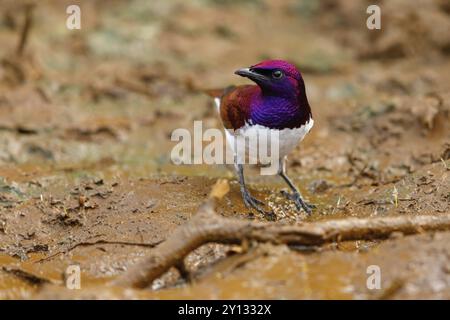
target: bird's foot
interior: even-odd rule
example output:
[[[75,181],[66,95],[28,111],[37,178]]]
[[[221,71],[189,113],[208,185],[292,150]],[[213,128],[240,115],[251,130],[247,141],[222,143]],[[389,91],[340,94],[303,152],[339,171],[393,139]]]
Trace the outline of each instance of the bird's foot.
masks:
[[[248,192],[244,192],[243,195],[243,201],[247,208],[252,209],[252,208],[256,210],[260,213],[264,215],[268,213],[262,208],[264,205],[264,203],[250,195]]]
[[[281,193],[288,199],[293,201],[299,211],[302,209],[309,215],[312,211],[312,209],[316,208],[316,205],[306,202],[298,192],[289,193],[288,191],[282,190]]]

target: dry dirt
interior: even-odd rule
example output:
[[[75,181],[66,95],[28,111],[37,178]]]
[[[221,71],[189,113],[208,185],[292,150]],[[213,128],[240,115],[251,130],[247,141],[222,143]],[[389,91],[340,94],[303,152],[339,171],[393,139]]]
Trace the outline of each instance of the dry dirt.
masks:
[[[219,204],[218,212],[224,216],[291,223],[357,217],[450,213],[450,8],[446,1],[420,1],[417,5],[405,0],[379,2],[383,13],[382,30],[369,31],[366,27],[365,0],[352,5],[347,1],[222,1],[218,0],[180,1],[38,1],[32,10],[32,24],[23,53],[17,50],[26,11],[21,1],[3,0],[0,10],[0,200],[0,298],[182,298],[341,299],[422,298],[450,299],[450,232],[405,237],[400,234],[383,241],[348,241],[320,247],[295,247],[255,244],[246,252],[238,247],[212,244],[199,248],[187,258],[193,282],[187,284],[174,269],[154,282],[152,290],[130,290],[105,286],[192,217],[218,177],[230,179],[231,191]],[[202,120],[205,128],[221,128],[211,100],[200,90],[247,82],[233,75],[233,70],[269,58],[281,58],[295,62],[303,73],[315,121],[315,128],[289,158],[289,172],[306,197],[318,206],[310,217],[298,212],[279,195],[284,184],[275,177],[259,177],[255,169],[248,174],[252,192],[270,204],[273,214],[265,217],[244,208],[233,172],[226,166],[214,165],[176,166],[170,162],[171,132],[177,128],[193,129],[193,120]],[[67,290],[61,281],[65,268],[76,263],[82,270],[82,290]],[[82,30],[65,29],[65,7],[78,2],[82,9]],[[367,290],[367,266],[379,265],[382,272],[382,290]]]

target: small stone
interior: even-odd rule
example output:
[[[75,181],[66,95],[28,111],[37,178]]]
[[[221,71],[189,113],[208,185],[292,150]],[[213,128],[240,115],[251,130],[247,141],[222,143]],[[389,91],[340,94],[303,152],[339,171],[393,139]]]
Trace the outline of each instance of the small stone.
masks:
[[[321,179],[320,180],[316,180],[310,183],[308,187],[311,192],[314,193],[320,193],[324,192],[333,186],[325,180]]]

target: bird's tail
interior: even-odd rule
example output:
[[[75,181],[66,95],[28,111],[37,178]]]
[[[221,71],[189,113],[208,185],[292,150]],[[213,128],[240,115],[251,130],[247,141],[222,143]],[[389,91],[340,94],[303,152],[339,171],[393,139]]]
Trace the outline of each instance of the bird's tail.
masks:
[[[213,89],[203,89],[200,91],[214,98],[222,98],[223,96],[231,91],[237,87],[235,86],[229,86],[225,88]]]
[[[222,88],[218,89],[204,89],[200,91],[208,95],[213,98],[219,98],[223,95],[225,90]]]

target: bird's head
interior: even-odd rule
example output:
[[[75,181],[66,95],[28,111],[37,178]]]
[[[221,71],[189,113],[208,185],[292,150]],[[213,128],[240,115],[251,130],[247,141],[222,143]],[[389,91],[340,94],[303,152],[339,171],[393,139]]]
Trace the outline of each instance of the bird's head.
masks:
[[[253,81],[262,89],[263,93],[271,95],[288,96],[304,94],[304,85],[302,77],[300,73],[294,65],[282,60],[267,60],[259,63],[248,68],[243,68],[235,71],[235,74],[251,79]]]

